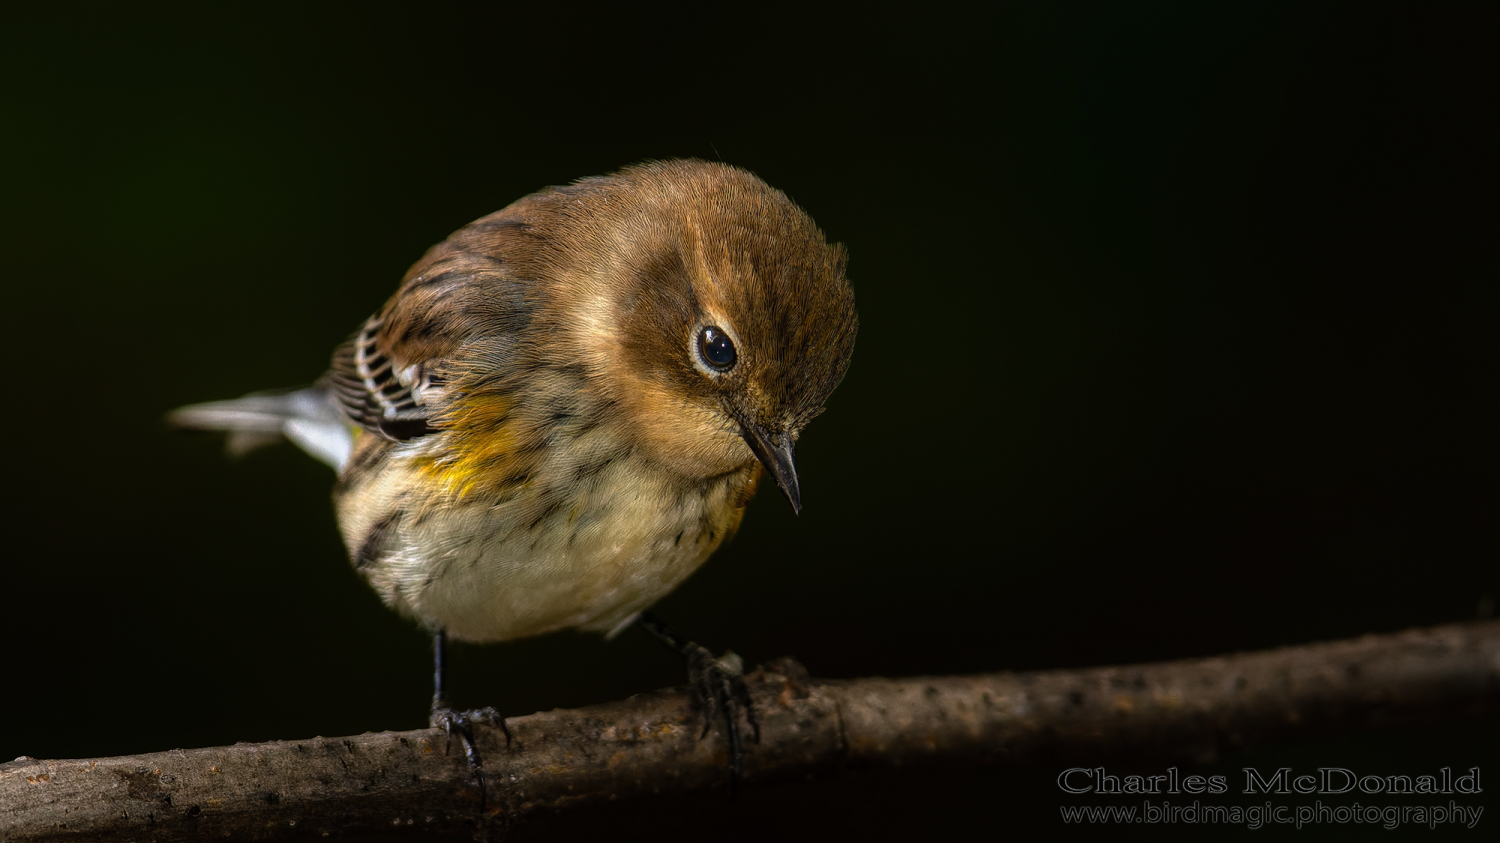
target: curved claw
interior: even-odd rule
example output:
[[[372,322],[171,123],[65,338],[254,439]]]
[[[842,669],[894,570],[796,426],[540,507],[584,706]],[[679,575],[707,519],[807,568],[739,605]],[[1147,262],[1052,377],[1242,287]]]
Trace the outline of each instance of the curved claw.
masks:
[[[458,732],[463,746],[467,763],[479,789],[481,797],[480,811],[484,811],[487,791],[483,770],[483,761],[473,735],[473,724],[477,721],[499,726],[506,738],[508,748],[511,743],[511,734],[503,716],[493,707],[464,711],[456,710],[441,704],[435,704],[432,710],[430,721],[433,728],[441,728],[445,734],[445,754],[451,752],[451,743],[454,732]]]
[[[472,727],[475,722],[482,722],[494,726],[498,726],[505,735],[507,747],[511,745],[512,737],[504,718],[496,708],[488,707],[467,711],[460,711],[444,706],[433,706],[430,722],[433,728],[443,728],[446,737],[445,754],[451,750],[451,739],[456,729],[464,744],[466,756],[469,760],[471,768],[478,769],[482,764],[474,739]]]
[[[637,623],[650,634],[682,655],[687,663],[689,682],[704,712],[704,721],[700,741],[709,734],[714,722],[722,713],[730,746],[731,795],[736,793],[743,771],[743,744],[739,720],[742,712],[752,730],[755,743],[760,743],[760,729],[749,690],[743,676],[743,662],[738,655],[728,651],[723,658],[717,658],[706,648],[680,637],[652,615],[642,614]]]

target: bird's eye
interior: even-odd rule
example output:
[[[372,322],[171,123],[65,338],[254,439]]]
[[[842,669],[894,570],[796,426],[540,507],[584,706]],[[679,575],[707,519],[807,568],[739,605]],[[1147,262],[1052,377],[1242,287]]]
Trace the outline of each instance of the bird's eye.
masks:
[[[698,339],[698,347],[700,355],[706,364],[717,371],[724,372],[733,368],[737,360],[737,354],[733,343],[725,331],[715,326],[709,326],[702,330]]]

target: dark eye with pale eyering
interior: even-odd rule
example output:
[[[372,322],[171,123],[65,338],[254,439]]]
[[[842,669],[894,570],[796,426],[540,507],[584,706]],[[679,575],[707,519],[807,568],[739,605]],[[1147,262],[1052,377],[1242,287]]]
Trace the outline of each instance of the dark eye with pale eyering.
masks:
[[[737,360],[737,355],[733,342],[723,330],[715,326],[709,326],[702,330],[698,339],[698,347],[700,355],[706,364],[717,371],[725,372],[733,368]]]

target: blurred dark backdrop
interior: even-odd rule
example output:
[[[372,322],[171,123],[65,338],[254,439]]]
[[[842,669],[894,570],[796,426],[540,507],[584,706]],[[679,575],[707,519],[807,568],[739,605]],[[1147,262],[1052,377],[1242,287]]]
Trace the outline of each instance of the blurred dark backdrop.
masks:
[[[327,502],[332,474],[289,446],[230,462],[216,439],[173,433],[160,420],[172,406],[313,380],[334,347],[390,294],[407,266],[450,231],[531,191],[651,157],[695,156],[744,165],[791,195],[849,250],[863,326],[850,375],[798,447],[807,510],[797,519],[769,488],[734,542],[658,609],[691,637],[755,660],[795,653],[820,677],[1068,667],[1195,656],[1380,632],[1485,615],[1500,595],[1496,532],[1496,92],[1488,81],[1498,32],[1481,4],[924,4],[808,7],[718,6],[8,5],[0,15],[8,391],[5,692],[0,693],[0,756],[72,757],[420,726],[430,695],[428,639],[382,606],[348,566]],[[752,790],[735,805],[666,802],[547,820],[513,835],[523,841],[606,833],[623,839],[812,838],[840,831],[930,839],[1061,833],[1054,770],[868,777]],[[457,651],[451,679],[459,705],[495,704],[514,715],[611,699],[682,681],[679,662],[634,631],[610,643],[576,634]],[[1492,720],[1254,750],[1195,771],[1355,766],[1371,773],[1415,775],[1500,761],[1500,727]]]

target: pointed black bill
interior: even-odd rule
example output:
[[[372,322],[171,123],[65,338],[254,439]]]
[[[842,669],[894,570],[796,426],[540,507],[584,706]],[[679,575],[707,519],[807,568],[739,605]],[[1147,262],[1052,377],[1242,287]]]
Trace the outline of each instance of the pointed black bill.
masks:
[[[801,509],[800,492],[793,457],[793,442],[788,434],[771,435],[755,424],[741,423],[742,435],[754,454],[772,476],[780,489],[785,493],[795,513],[799,514]]]

